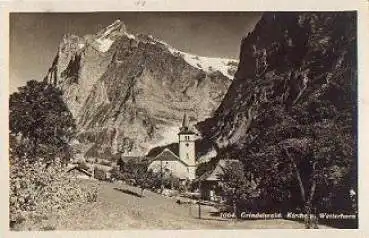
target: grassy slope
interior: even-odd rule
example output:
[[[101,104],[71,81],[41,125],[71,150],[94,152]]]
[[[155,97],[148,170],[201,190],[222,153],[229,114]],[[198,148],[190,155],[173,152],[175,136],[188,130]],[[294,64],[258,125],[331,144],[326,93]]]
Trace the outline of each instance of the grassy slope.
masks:
[[[115,184],[100,182],[93,180],[81,180],[81,182],[90,186],[98,184],[98,198],[97,203],[87,204],[81,207],[72,209],[66,212],[62,215],[53,219],[49,220],[49,226],[61,230],[87,230],[91,229],[98,230],[142,229],[252,229],[283,228],[294,228],[299,229],[305,226],[301,223],[284,220],[259,220],[235,222],[231,221],[227,221],[218,217],[213,217],[209,215],[210,207],[203,207],[202,220],[197,219],[197,205],[177,205],[174,198],[167,198],[146,190],[143,198],[120,192],[113,188],[127,189],[138,194],[140,189],[121,184]],[[329,228],[322,225],[320,228]]]

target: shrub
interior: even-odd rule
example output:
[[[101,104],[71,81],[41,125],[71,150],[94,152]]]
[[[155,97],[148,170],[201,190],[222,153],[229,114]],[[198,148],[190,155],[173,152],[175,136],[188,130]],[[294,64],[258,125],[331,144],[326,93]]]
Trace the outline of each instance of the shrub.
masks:
[[[60,162],[54,162],[50,164],[44,164],[39,161],[33,163],[29,163],[22,159],[17,158],[11,155],[10,164],[10,184],[9,209],[10,229],[42,229],[41,225],[43,220],[47,219],[49,214],[58,212],[74,204],[80,204],[86,202],[95,202],[98,194],[96,188],[91,191],[78,184],[76,180],[68,178]]]

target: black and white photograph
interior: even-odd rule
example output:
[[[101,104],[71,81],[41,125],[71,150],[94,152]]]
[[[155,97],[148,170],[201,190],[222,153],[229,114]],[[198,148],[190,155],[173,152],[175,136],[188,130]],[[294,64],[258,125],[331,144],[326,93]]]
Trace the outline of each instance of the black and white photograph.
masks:
[[[9,204],[9,230],[13,231],[168,230],[318,229],[359,229],[358,142],[358,12],[354,10],[321,11],[121,11],[72,12],[9,12]]]

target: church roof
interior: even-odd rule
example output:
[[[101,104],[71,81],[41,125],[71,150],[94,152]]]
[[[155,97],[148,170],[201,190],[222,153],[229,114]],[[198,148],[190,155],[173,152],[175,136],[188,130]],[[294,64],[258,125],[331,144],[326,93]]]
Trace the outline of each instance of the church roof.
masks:
[[[171,143],[173,144],[168,144],[170,145],[156,147],[150,150],[147,155],[149,157],[155,158],[157,156],[166,148],[167,148],[171,151],[176,155],[178,156],[179,154],[179,144],[177,143]]]
[[[169,149],[167,148],[165,148],[162,152],[157,155],[152,161],[180,161],[182,163],[187,166],[187,164],[181,160],[179,158],[176,154]]]

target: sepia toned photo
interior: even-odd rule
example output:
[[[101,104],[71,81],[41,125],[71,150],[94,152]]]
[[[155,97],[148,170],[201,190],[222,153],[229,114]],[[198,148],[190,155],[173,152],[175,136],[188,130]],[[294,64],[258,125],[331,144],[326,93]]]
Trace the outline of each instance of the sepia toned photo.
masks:
[[[10,231],[95,230],[120,230],[143,229],[178,230],[187,229],[358,229],[358,92],[357,11],[320,11],[160,12],[111,12],[10,12],[9,17],[9,225]]]

